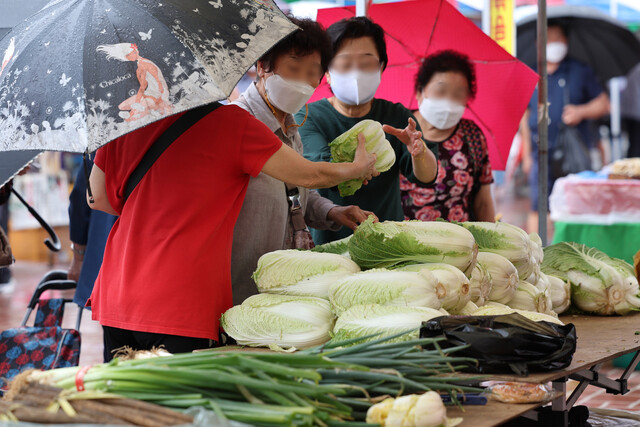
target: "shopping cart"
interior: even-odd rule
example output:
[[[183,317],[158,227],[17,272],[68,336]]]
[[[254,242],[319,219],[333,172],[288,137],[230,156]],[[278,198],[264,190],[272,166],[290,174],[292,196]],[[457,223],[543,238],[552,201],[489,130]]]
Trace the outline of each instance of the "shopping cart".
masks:
[[[78,365],[79,361],[81,342],[79,331],[83,310],[79,305],[75,329],[62,329],[62,322],[66,303],[73,303],[73,299],[63,298],[46,299],[41,297],[46,291],[57,290],[63,291],[76,289],[76,282],[67,279],[67,271],[51,271],[45,275],[36,288],[28,305],[27,310],[20,327],[7,330],[0,333],[0,397],[6,389],[9,381],[21,372],[31,369],[44,370]],[[36,312],[33,326],[25,326],[35,308]]]

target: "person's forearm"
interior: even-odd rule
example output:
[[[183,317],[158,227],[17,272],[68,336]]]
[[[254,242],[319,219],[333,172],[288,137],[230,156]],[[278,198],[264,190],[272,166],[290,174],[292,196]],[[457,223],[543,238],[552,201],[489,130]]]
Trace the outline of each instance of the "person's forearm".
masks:
[[[610,105],[609,100],[607,95],[604,91],[602,94],[595,98],[591,101],[585,104],[578,106],[583,120],[596,120],[604,116],[610,112]]]
[[[495,206],[491,192],[491,185],[487,184],[481,186],[475,199],[473,207],[476,221],[495,222]]]
[[[323,197],[315,190],[308,191],[305,213],[305,223],[309,226],[313,228],[326,230],[327,229],[339,229],[339,224],[336,228],[336,224],[333,220],[329,219],[329,213],[336,205],[330,200]]]
[[[329,188],[337,185],[341,183],[353,179],[357,179],[359,168],[353,163],[340,163],[314,162],[308,161],[310,165],[307,172],[303,178],[304,183],[297,184],[303,187],[310,189]]]
[[[269,158],[262,168],[262,172],[278,180],[309,189],[329,188],[352,179],[366,180],[377,174],[374,167],[376,157],[367,153],[363,141],[361,141],[353,163],[346,163],[313,162],[306,159],[290,147],[283,144],[277,152]]]
[[[480,202],[475,204],[474,210],[476,219],[477,221],[488,222],[495,222],[495,208],[493,203]]]
[[[78,257],[81,261],[83,259],[86,251],[87,245],[78,243],[72,241],[72,249],[74,256]]]
[[[528,124],[529,115],[529,111],[527,110],[524,115],[521,121],[520,126],[520,131],[522,140],[523,148],[523,155],[526,157],[531,155],[531,131]]]
[[[427,184],[433,181],[436,177],[438,168],[437,161],[434,154],[427,148],[425,152],[418,156],[412,156],[413,173],[417,179],[423,183]]]
[[[88,202],[90,207],[94,210],[98,210],[114,216],[118,216],[120,215],[110,204],[106,197],[102,198],[98,198],[94,197],[94,203]]]

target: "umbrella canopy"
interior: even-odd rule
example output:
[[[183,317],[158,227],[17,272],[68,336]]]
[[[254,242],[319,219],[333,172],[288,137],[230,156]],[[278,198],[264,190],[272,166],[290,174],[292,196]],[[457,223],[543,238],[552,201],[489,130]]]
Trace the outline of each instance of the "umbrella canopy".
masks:
[[[386,36],[389,64],[384,72],[376,97],[402,103],[413,111],[417,109],[414,88],[415,77],[423,58],[440,50],[453,49],[468,55],[476,67],[478,92],[476,99],[470,102],[466,117],[474,120],[482,129],[487,137],[491,164],[495,170],[504,170],[513,138],[538,80],[538,75],[503,49],[445,0],[419,0],[385,4],[373,4],[369,10],[370,18],[383,27]],[[318,11],[318,21],[327,26],[341,19],[354,16],[355,10],[351,6],[342,8],[322,9]],[[332,96],[328,85],[324,82],[314,94],[314,99]]]
[[[31,163],[43,151],[37,150],[28,150],[26,151],[17,151],[5,152],[0,155],[0,187],[1,187],[14,177],[19,172]]]
[[[246,70],[266,51],[296,28],[270,0],[59,0],[50,2],[47,6],[15,28],[0,41],[0,151],[21,150],[51,150],[77,152],[91,151],[122,135],[170,115],[227,97]]]
[[[598,77],[604,82],[614,77],[627,75],[640,61],[640,41],[620,22],[597,10],[590,7],[582,6],[561,5],[548,7],[548,19],[556,19],[569,29],[569,55],[574,58],[592,67]],[[517,57],[530,66],[534,67],[536,63],[536,14],[532,13],[518,19],[517,24]]]

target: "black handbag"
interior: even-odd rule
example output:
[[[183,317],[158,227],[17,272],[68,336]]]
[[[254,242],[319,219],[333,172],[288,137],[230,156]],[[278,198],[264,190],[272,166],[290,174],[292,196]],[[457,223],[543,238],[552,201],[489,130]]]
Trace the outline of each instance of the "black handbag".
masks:
[[[574,126],[569,126],[560,121],[557,139],[555,148],[550,151],[550,172],[553,179],[561,178],[570,174],[578,173],[592,168],[590,153],[588,148],[579,129]],[[565,83],[564,90],[564,106],[570,104],[568,84]]]
[[[573,324],[562,325],[546,322],[534,322],[517,313],[507,315],[491,316],[449,316],[439,317],[423,323],[421,330],[421,338],[444,336],[447,340],[440,343],[442,348],[464,346],[468,347],[455,352],[455,357],[467,357],[478,360],[478,364],[468,365],[467,371],[482,373],[514,373],[518,375],[527,375],[531,372],[550,371],[562,369],[570,365],[576,346],[576,331]]]

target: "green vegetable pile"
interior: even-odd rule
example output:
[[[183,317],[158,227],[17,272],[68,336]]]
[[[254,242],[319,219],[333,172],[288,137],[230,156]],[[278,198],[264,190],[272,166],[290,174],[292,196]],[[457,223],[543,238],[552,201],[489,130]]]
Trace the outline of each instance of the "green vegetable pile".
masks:
[[[256,352],[221,350],[124,361],[116,359],[110,363],[91,367],[87,372],[77,367],[65,368],[48,371],[33,371],[20,374],[28,377],[15,380],[50,384],[74,392],[80,377],[86,390],[111,393],[178,409],[201,406],[214,410],[220,417],[261,426],[341,426],[362,425],[369,407],[389,396],[395,397],[407,393],[435,390],[451,394],[453,399],[458,392],[479,390],[457,385],[460,380],[453,374],[458,367],[475,362],[469,359],[452,356],[458,349],[454,348],[443,351],[438,345],[439,339],[416,339],[395,344],[396,335],[363,343],[359,339],[343,342],[333,341],[329,344],[294,353]]]

